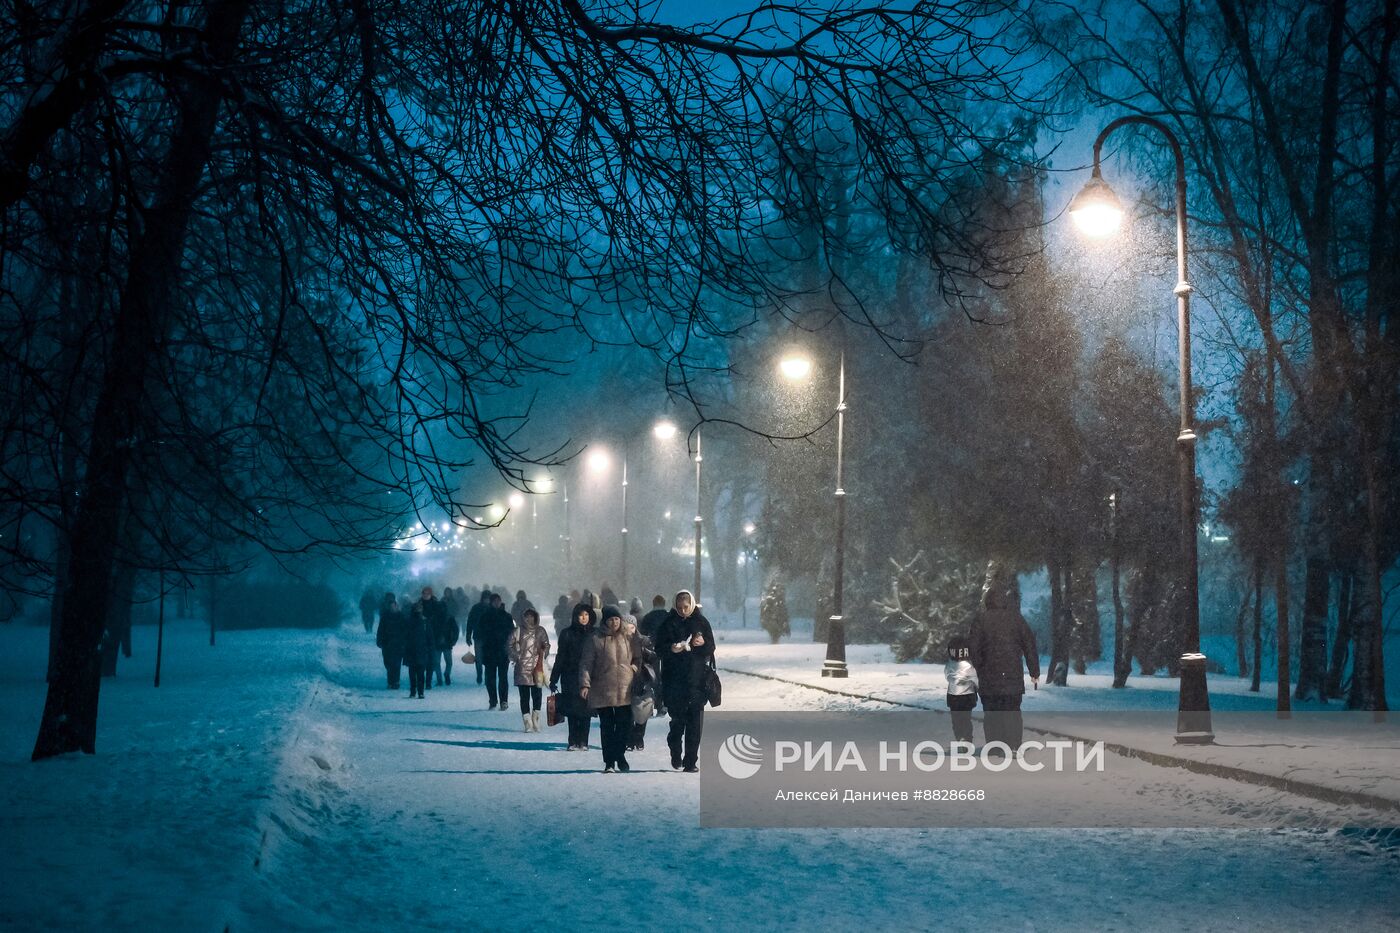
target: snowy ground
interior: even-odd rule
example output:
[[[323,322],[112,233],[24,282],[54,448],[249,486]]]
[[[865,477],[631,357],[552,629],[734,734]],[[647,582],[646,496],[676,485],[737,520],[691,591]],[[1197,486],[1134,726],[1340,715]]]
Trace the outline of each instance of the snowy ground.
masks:
[[[333,637],[283,632],[229,633],[211,651],[193,628],[170,645],[166,686],[152,691],[137,658],[105,692],[100,755],[31,765],[26,761],[43,694],[36,661],[43,643],[31,630],[0,630],[0,698],[9,712],[0,739],[6,894],[0,926],[26,929],[63,923],[79,929],[574,929],[609,925],[677,929],[929,929],[962,926],[1026,929],[1388,929],[1400,904],[1400,851],[1348,833],[1258,830],[701,830],[696,777],[669,771],[659,721],[629,775],[599,774],[599,754],[563,752],[559,726],[538,736],[521,734],[518,712],[485,711],[485,693],[459,664],[457,684],[417,701],[384,689],[376,651],[363,632],[346,628]],[[888,710],[890,706],[758,677],[727,676],[725,709]],[[721,663],[801,681],[812,670],[813,645],[767,646],[734,631],[720,639]],[[851,663],[869,664],[872,689],[927,700],[942,694],[934,668],[881,669],[883,648],[852,648]],[[1204,776],[1194,788],[1201,806],[1240,807],[1257,802],[1257,788]],[[1142,764],[1135,780],[1150,786],[1154,766]]]

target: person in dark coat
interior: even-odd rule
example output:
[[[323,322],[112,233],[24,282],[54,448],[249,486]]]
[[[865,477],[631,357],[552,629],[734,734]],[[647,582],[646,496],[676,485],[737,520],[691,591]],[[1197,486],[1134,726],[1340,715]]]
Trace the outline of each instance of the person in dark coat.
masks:
[[[516,594],[515,600],[510,609],[511,616],[515,625],[519,626],[523,624],[524,614],[527,610],[535,610],[533,603],[528,599],[525,590],[518,590]]]
[[[616,596],[609,583],[604,582],[597,596],[601,602],[602,606],[616,606],[618,601]]]
[[[359,607],[362,614],[362,623],[367,634],[374,630],[376,610],[381,608],[378,599],[372,590],[367,588],[362,595],[359,601]]]
[[[560,712],[568,721],[568,751],[587,750],[590,727],[590,713],[587,703],[580,694],[580,663],[583,645],[596,628],[597,616],[590,603],[580,602],[574,609],[572,624],[560,634],[556,659],[552,669],[549,686],[552,693],[558,692]]]
[[[651,611],[641,618],[638,623],[639,635],[647,639],[652,646],[656,646],[656,634],[661,624],[668,616],[665,597],[658,594],[653,597]],[[660,683],[659,670],[659,665],[657,671],[658,677],[653,685],[655,692],[655,715],[660,716],[666,715],[666,707]]]
[[[707,696],[705,690],[705,672],[714,657],[714,638],[711,625],[695,605],[692,594],[686,589],[676,594],[672,609],[658,628],[655,639],[655,650],[661,661],[661,685],[664,701],[671,718],[667,741],[670,749],[672,767],[690,772],[698,772],[698,758]]]
[[[406,615],[405,638],[405,663],[409,666],[410,684],[410,697],[424,698],[429,666],[432,662],[434,651],[433,634],[430,623],[423,614],[419,603],[414,603]]]
[[[984,731],[987,742],[1002,741],[1015,753],[1022,741],[1022,718],[1020,710],[1024,691],[1024,675],[1027,668],[1037,690],[1040,670],[1035,636],[1020,611],[1020,596],[1015,574],[1001,564],[993,562],[989,567],[981,608],[973,622],[969,636],[971,663],[975,669],[984,715]]]
[[[449,624],[445,603],[435,597],[432,587],[426,586],[422,589],[418,607],[428,623],[432,640],[432,655],[429,665],[430,681],[425,685],[430,689],[435,678],[437,685],[450,684],[450,679],[452,659],[450,650],[443,650],[443,642],[447,635]],[[452,644],[456,642],[456,623],[453,619],[449,625],[453,629]]]
[[[479,620],[476,631],[477,657],[482,662],[489,703],[488,709],[505,710],[509,708],[508,685],[509,681],[509,660],[508,643],[515,626],[510,613],[505,610],[502,598],[498,595],[492,595],[490,604]]]
[[[379,607],[379,620],[376,635],[376,645],[380,646],[387,677],[387,689],[399,690],[406,645],[406,621],[395,597],[392,593],[385,593]]]
[[[633,699],[649,694],[653,702],[653,710],[662,708],[659,693],[658,657],[653,648],[653,643],[650,637],[642,635],[635,616],[624,620],[637,644],[638,668],[633,687]],[[634,722],[629,733],[627,751],[639,751],[645,748],[644,743],[647,721]]]
[[[553,610],[553,617],[556,634],[556,638],[571,624],[568,596],[561,595]]]
[[[483,586],[480,595],[479,601],[473,605],[469,612],[465,630],[465,642],[469,645],[476,645],[478,633],[484,615],[491,607],[491,594],[489,587]],[[483,683],[483,662],[479,651],[475,651],[476,680],[478,684]]]
[[[444,684],[450,686],[453,662],[452,651],[460,637],[460,629],[455,615],[448,611],[446,600],[442,600],[443,610],[434,623],[437,654],[434,661],[434,667],[441,666]]]

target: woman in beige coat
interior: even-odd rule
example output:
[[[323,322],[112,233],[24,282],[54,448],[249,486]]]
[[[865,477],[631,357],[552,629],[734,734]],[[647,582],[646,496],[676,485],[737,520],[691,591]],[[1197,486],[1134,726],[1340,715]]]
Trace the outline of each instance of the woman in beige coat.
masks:
[[[630,770],[625,754],[632,723],[631,690],[640,654],[635,636],[626,628],[621,612],[614,606],[606,606],[603,611],[599,631],[584,643],[580,661],[581,696],[599,717],[605,773]]]

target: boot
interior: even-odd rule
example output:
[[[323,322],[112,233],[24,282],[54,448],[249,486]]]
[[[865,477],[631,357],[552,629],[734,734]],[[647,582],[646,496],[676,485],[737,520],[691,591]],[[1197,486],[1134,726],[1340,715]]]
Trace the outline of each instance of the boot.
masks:
[[[531,731],[536,733],[540,732],[540,711],[537,709],[532,711],[530,718],[531,718]]]
[[[532,728],[531,718],[529,714],[522,714],[523,726],[523,732],[528,733],[534,731]]]

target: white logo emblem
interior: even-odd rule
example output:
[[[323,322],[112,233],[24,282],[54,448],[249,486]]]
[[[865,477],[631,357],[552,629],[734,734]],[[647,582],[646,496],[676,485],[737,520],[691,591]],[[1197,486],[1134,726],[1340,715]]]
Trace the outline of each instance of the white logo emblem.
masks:
[[[757,740],[748,734],[738,733],[727,738],[718,751],[718,762],[725,774],[732,778],[742,780],[754,776],[761,768],[763,757],[762,745]]]

